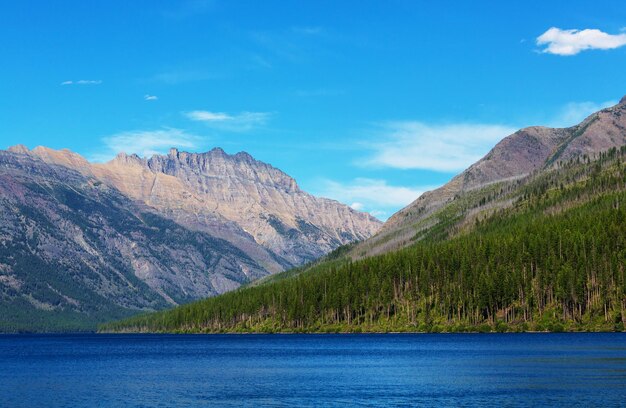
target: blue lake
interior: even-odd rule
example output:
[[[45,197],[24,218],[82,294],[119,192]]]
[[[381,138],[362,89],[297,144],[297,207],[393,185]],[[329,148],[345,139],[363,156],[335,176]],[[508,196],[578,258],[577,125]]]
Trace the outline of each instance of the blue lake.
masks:
[[[13,335],[0,336],[0,407],[17,407],[238,406],[569,406],[626,406],[626,333],[600,334],[431,334],[295,335]]]

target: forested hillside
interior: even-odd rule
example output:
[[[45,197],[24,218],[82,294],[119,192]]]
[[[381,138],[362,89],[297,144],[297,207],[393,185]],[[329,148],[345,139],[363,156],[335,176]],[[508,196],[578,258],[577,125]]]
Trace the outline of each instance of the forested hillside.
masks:
[[[301,273],[243,289],[167,311],[143,315],[102,326],[103,331],[231,332],[319,331],[434,331],[623,330],[626,319],[626,168],[626,147],[590,157],[582,155],[521,179],[497,183],[456,197],[438,214],[437,223],[415,234],[413,245],[402,250],[355,261],[341,257],[317,264]]]

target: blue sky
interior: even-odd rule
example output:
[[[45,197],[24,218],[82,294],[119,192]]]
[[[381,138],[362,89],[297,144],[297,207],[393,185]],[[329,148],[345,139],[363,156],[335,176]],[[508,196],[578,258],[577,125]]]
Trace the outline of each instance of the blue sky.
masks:
[[[565,126],[574,124],[596,109],[614,103],[626,93],[626,8],[621,1],[504,2],[334,1],[225,1],[215,0],[165,1],[24,1],[0,4],[0,149],[20,143],[32,148],[38,145],[71,149],[92,160],[107,161],[119,150],[147,155],[175,146],[188,151],[204,151],[219,145],[229,153],[244,151],[291,174],[305,191],[334,198],[384,219],[426,190],[439,186],[487,152],[497,141],[518,128],[533,125]]]

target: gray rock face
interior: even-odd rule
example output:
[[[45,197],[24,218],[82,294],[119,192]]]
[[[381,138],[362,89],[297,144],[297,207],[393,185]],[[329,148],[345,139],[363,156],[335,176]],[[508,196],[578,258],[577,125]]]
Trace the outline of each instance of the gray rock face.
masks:
[[[122,315],[130,310],[159,308],[225,292],[251,280],[312,260],[345,243],[371,236],[381,223],[367,214],[357,212],[335,201],[314,197],[300,190],[295,181],[284,173],[243,153],[228,155],[218,148],[200,155],[173,150],[167,155],[145,159],[122,153],[106,164],[91,164],[80,156],[67,150],[58,151],[41,147],[29,150],[23,146],[16,146],[0,153],[0,307],[17,304],[43,312],[73,312],[95,319]]]
[[[272,166],[258,161],[243,152],[231,156],[218,148],[202,154],[179,152],[173,148],[167,156],[154,156],[144,162],[143,166],[156,174],[163,174],[174,177],[182,183],[184,195],[196,201],[187,200],[184,205],[187,214],[216,214],[238,225],[259,244],[272,252],[290,266],[295,266],[314,259],[344,244],[368,238],[380,227],[379,221],[367,214],[356,211],[335,201],[312,196],[300,190],[295,180]]]
[[[376,235],[363,243],[362,248],[367,248],[368,254],[382,253],[408,244],[416,231],[416,225],[450,202],[457,196],[493,183],[521,178],[538,171],[557,165],[559,161],[565,161],[586,155],[590,157],[614,147],[626,146],[626,96],[618,105],[605,109],[591,115],[578,125],[568,128],[529,127],[521,130],[503,139],[484,157],[440,188],[425,193],[408,206],[396,213],[387,221]]]

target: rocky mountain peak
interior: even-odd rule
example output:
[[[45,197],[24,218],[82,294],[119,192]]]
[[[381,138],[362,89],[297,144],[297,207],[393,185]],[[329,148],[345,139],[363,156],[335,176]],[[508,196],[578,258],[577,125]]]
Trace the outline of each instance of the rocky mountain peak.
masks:
[[[623,96],[619,102],[619,105],[625,105],[626,103],[626,95],[624,97]]]
[[[242,151],[235,154],[234,157],[240,160],[247,161],[247,162],[256,161],[250,154],[244,151]]]
[[[210,150],[210,151],[206,153],[209,154],[220,156],[228,156],[228,154],[220,147],[214,147],[214,148]]]
[[[146,160],[145,164],[150,171],[166,174],[187,180],[199,177],[207,177],[214,180],[227,179],[244,183],[256,183],[278,187],[284,190],[294,192],[299,191],[296,181],[285,173],[269,164],[256,160],[248,153],[242,152],[232,155],[226,153],[223,149],[217,147],[203,153],[193,153],[182,151],[172,147],[167,155],[154,155]]]
[[[43,146],[38,146],[30,150],[25,146],[20,144],[11,147],[7,150],[13,153],[24,154],[38,159],[48,164],[52,164],[70,167],[81,172],[88,172],[90,164],[84,157],[65,148],[58,150],[53,149]]]
[[[10,151],[8,152],[23,154],[28,154],[30,151],[27,147],[21,144],[20,144],[9,147],[7,150]]]
[[[126,154],[125,152],[121,152],[116,155],[116,156],[111,162],[119,165],[132,164],[144,164],[144,160],[141,158],[136,154]]]

